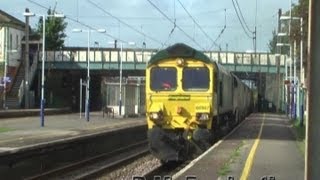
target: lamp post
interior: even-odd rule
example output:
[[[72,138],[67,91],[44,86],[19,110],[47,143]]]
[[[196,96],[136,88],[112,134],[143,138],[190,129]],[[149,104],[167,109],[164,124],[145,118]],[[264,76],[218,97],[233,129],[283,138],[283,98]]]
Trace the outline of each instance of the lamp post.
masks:
[[[66,17],[62,14],[44,15],[40,15],[30,12],[26,12],[22,14],[25,16],[31,17],[36,16],[42,17],[43,26],[42,33],[42,65],[41,82],[41,92],[40,111],[40,115],[41,127],[45,126],[44,125],[44,108],[45,104],[44,93],[44,82],[45,74],[44,76],[45,60],[45,27],[46,17],[53,17],[62,18]],[[29,64],[25,65],[28,66],[28,65]]]
[[[71,30],[74,32],[87,32],[88,44],[87,43],[88,48],[87,52],[88,56],[87,61],[87,76],[86,89],[86,93],[85,110],[85,117],[88,122],[90,120],[89,113],[89,107],[90,103],[89,101],[90,91],[90,33],[93,32],[105,33],[107,31],[104,29],[99,29],[95,30],[87,29],[89,30],[76,29]],[[81,86],[80,88],[82,88]]]
[[[278,47],[281,47],[286,46],[291,47],[291,45],[287,43],[276,43],[277,48]],[[285,80],[289,79],[288,78],[287,67],[287,61],[285,61],[285,69],[286,67],[285,76]],[[284,36],[287,34],[285,33],[278,33],[278,36]]]
[[[122,73],[123,69],[122,71],[123,66],[121,65],[123,65],[122,62],[122,54],[123,48],[123,44],[121,41],[121,46],[120,61],[120,82],[119,89],[120,87],[119,93],[120,91],[119,98],[119,113],[120,117],[122,115],[121,110],[122,112]]]
[[[119,79],[120,77],[119,84],[120,82],[119,86],[120,90],[119,91],[120,95],[119,93],[119,114],[121,117],[122,113],[122,75],[123,67],[122,58],[123,48],[123,44],[126,44],[134,46],[137,43],[133,42],[125,42],[121,41],[120,48],[120,62],[119,77],[120,75]],[[109,42],[109,44],[114,44],[114,42]]]
[[[287,85],[285,85],[285,91],[284,95],[285,101],[284,99],[285,103],[285,107],[287,114],[289,111],[288,100]],[[288,77],[288,71],[287,73],[288,66],[288,62],[286,58],[285,63],[285,81],[287,81]],[[281,47],[286,46],[291,47],[291,45],[287,43],[277,43],[276,45],[277,47]],[[287,34],[285,33],[278,33],[278,36],[284,36]],[[290,61],[291,63],[291,60]]]
[[[24,97],[24,108],[27,109],[28,109],[30,104],[29,103],[29,65],[29,45],[29,16],[25,16],[26,21],[25,32],[25,43],[24,60],[24,64],[26,64],[24,67],[25,72],[24,73],[23,91],[25,96]],[[30,12],[28,8],[26,8],[25,11],[25,13],[29,13]]]
[[[96,59],[96,51],[100,52],[99,51],[100,45],[98,41],[94,41],[94,62]]]
[[[277,60],[277,86],[276,85],[277,89],[277,107],[276,112],[279,112],[282,108],[282,106],[280,102],[281,100],[281,88],[279,87],[283,87],[280,84],[280,65],[281,61],[280,63],[281,59],[281,48],[278,49],[280,49],[280,53],[276,53],[275,56],[275,57]]]
[[[122,56],[123,46],[123,42],[121,42],[121,47],[120,62],[120,83],[119,88],[120,88],[119,103],[119,113],[120,117],[122,115],[121,110],[122,112],[122,75],[123,67]],[[135,45],[135,42],[125,42],[129,45]]]
[[[300,82],[302,82],[303,76],[302,70],[303,68],[303,63],[302,65],[303,59],[303,38],[302,40],[303,32],[303,18],[301,17],[282,16],[281,16],[280,19],[281,20],[300,20],[300,31],[301,35],[300,42]],[[293,73],[294,73],[293,83],[294,87],[293,90],[295,93],[296,89],[295,86],[297,85],[296,72],[297,68],[296,64],[296,60],[294,57]],[[294,104],[295,102],[294,106],[295,110],[298,109],[298,115],[300,114],[299,112],[299,108],[296,108],[296,99],[300,105],[301,110],[303,109],[303,105],[302,100],[300,103],[300,96],[298,96],[296,95],[297,98],[293,98]],[[296,110],[294,116],[295,118],[296,116]],[[291,65],[290,67],[290,73],[291,71]],[[294,48],[294,52],[295,50],[297,48]],[[303,99],[302,97],[301,99]],[[290,51],[291,53],[291,50]]]
[[[304,81],[304,76],[303,59],[303,22],[304,24],[303,19],[301,16],[300,23],[301,38],[300,45],[300,86],[301,84],[300,89],[299,96],[301,97],[300,100],[300,126],[303,126],[304,116],[304,87],[301,85],[306,83]]]
[[[146,60],[144,61],[146,61],[146,69],[148,65],[148,60],[147,59],[144,59],[144,52],[146,48],[146,44],[147,43],[143,42],[142,47],[142,61]]]
[[[7,77],[7,71],[8,55],[9,55],[8,50],[8,42],[9,32],[9,28],[5,28],[4,33],[5,31],[5,42],[4,40],[5,44],[5,52],[4,56],[5,61],[4,68],[3,85],[3,108],[6,109],[6,87],[7,89],[6,85],[7,81],[6,83]]]
[[[289,51],[290,62],[289,67],[289,79],[293,78],[292,77],[292,47],[290,42],[290,44],[286,43],[277,43],[277,46],[289,46],[290,50]],[[281,37],[286,36],[290,36],[286,33],[278,33],[278,36]],[[288,75],[286,70],[286,80],[288,80]],[[281,21],[281,18],[280,19]]]

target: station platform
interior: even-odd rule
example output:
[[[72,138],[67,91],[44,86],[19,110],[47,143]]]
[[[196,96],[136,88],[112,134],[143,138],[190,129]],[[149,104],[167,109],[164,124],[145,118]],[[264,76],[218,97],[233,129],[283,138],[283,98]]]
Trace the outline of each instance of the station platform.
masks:
[[[174,175],[173,179],[184,180],[188,176],[192,176],[198,179],[217,179],[221,180],[226,179],[230,180],[247,179],[271,180],[280,179],[304,179],[304,158],[303,153],[299,150],[292,126],[289,120],[285,115],[254,113],[248,117],[230,133],[200,156],[189,164],[183,169]]]
[[[38,108],[36,109],[1,109],[0,112],[0,120],[4,118],[14,118],[18,117],[35,116],[39,116],[40,114],[40,109]],[[69,108],[46,108],[45,111],[45,115],[63,114],[67,113],[71,113],[71,109]]]
[[[145,118],[141,117],[133,118],[125,118],[119,117],[103,116],[102,112],[91,112],[89,121],[86,120],[83,113],[80,119],[80,113],[76,113],[48,115],[47,111],[44,120],[44,127],[41,127],[39,114],[38,116],[11,117],[5,118],[1,117],[0,122],[0,154],[7,151],[13,151],[28,146],[34,146],[38,144],[70,138],[75,138],[86,135],[100,132],[111,131],[128,127],[141,126],[146,125]],[[24,110],[26,115],[31,112],[27,110]]]

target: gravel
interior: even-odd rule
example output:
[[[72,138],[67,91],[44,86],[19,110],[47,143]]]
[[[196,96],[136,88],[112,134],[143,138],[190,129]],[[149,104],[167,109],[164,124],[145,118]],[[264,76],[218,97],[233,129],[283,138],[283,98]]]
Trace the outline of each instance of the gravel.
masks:
[[[134,161],[125,166],[124,166],[120,169],[114,171],[103,175],[97,179],[110,180],[114,180],[112,179],[119,180],[133,180],[131,179],[135,176],[142,176],[145,174],[146,174],[156,168],[161,166],[161,162],[153,156],[152,155],[148,155],[144,157]]]

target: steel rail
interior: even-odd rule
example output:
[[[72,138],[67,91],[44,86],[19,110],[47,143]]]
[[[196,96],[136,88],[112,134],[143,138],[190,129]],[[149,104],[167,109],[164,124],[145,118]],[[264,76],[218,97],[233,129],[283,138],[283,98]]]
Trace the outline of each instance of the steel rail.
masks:
[[[140,147],[147,146],[149,141],[145,140],[110,152],[105,153],[80,161],[60,167],[51,170],[31,177],[26,178],[26,180],[43,179],[56,178],[60,176],[66,176],[66,174],[71,174],[71,173],[83,168],[92,166],[101,162],[104,160],[107,160],[114,156],[124,152],[133,151]],[[125,157],[118,160],[111,162],[113,163],[108,163],[93,170],[84,172],[82,174],[75,176],[73,176],[73,179],[84,179],[90,177],[95,176],[104,172],[108,169],[113,169],[122,165],[127,162],[145,155],[149,153],[148,149],[147,147],[143,149],[145,150],[139,151],[141,152],[131,154]]]

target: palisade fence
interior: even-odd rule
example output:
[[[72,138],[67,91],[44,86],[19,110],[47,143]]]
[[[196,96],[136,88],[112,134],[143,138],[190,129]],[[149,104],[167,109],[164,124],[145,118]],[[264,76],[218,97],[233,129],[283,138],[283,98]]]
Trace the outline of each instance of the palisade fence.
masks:
[[[141,116],[145,115],[146,110],[145,109],[145,83],[144,78],[123,78],[122,83],[122,103],[121,114],[125,116],[137,116],[135,115]],[[119,78],[115,78],[113,79],[106,79],[102,81],[101,90],[103,107],[112,108],[115,114],[119,116],[119,109],[120,87]]]

